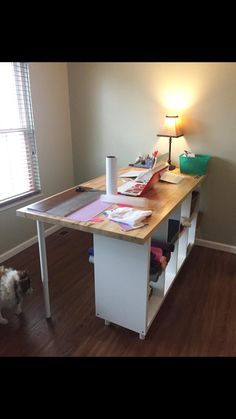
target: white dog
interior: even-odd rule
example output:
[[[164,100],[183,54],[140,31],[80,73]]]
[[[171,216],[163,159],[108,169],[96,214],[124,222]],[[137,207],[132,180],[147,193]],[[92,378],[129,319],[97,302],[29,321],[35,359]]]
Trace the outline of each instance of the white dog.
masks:
[[[0,266],[0,324],[7,324],[8,320],[2,316],[1,310],[4,308],[15,308],[15,312],[18,316],[22,311],[21,305],[23,300],[24,295],[32,293],[31,283],[31,279],[29,277],[28,272],[15,270],[11,268],[5,268],[4,266]]]

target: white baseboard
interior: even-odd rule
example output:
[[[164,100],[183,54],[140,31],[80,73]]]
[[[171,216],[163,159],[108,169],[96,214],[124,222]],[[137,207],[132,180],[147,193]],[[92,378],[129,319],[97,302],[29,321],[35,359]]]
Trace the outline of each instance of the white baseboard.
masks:
[[[223,251],[231,253],[236,254],[236,246],[229,245],[217,242],[210,241],[202,239],[196,239],[195,244],[201,246]]]
[[[14,256],[20,252],[24,250],[37,242],[37,236],[35,236],[20,244],[6,252],[0,255],[0,263],[1,263],[10,258]],[[62,226],[57,226],[55,225],[46,230],[45,231],[45,237],[46,237],[54,233],[60,229],[61,227]]]

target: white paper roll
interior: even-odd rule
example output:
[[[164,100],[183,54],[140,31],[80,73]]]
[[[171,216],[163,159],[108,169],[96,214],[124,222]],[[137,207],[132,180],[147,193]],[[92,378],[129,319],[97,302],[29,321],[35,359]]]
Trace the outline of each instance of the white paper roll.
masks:
[[[107,156],[106,159],[106,193],[110,195],[111,194],[117,194],[117,158],[114,156]]]

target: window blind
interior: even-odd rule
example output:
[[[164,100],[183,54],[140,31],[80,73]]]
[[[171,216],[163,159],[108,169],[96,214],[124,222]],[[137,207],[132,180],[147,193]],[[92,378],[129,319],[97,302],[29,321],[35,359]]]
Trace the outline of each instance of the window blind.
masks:
[[[34,194],[40,192],[40,182],[34,126],[32,109],[28,63],[17,62],[9,63],[0,63],[0,159],[0,207]]]

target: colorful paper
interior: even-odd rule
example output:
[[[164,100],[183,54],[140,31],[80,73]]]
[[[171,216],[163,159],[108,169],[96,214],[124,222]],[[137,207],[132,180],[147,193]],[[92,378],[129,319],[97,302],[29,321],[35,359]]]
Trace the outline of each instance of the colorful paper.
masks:
[[[104,202],[103,202],[98,199],[99,200],[97,200],[74,212],[68,215],[67,216],[66,218],[73,220],[80,221],[84,221],[82,222],[89,221],[95,217],[106,209],[110,207],[111,205],[110,203]]]

